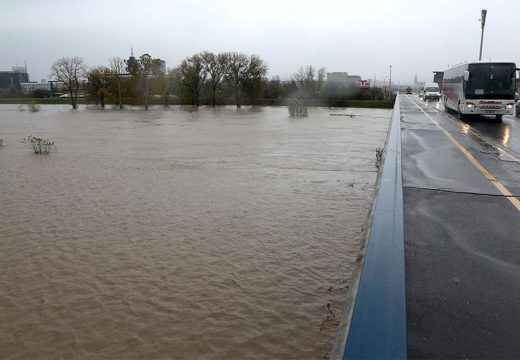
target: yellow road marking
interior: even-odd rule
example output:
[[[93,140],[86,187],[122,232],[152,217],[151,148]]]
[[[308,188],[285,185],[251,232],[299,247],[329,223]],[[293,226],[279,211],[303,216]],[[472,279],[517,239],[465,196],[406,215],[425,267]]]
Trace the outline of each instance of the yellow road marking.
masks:
[[[425,115],[434,123],[438,126],[441,130],[450,140],[467,158],[485,177],[489,181],[497,188],[499,192],[507,198],[520,213],[520,200],[513,196],[513,194],[497,179],[475,159],[471,153],[461,144],[446,130],[417,104],[414,102]]]
[[[469,132],[490,146],[498,148],[501,151],[509,156],[512,160],[520,163],[520,159],[511,153],[500,145],[491,141],[487,138],[478,132],[471,128],[469,128],[468,131]],[[454,120],[449,116],[440,110],[436,108],[433,108],[436,110],[442,115],[446,118],[453,122],[453,123],[458,124],[458,122]]]

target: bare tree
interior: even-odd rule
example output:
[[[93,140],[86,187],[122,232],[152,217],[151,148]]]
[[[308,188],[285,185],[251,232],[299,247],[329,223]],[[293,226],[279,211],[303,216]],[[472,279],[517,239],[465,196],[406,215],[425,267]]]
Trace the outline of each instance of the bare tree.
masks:
[[[170,94],[174,96],[180,96],[181,94],[182,86],[183,84],[179,66],[178,68],[170,69],[168,72],[167,76],[170,88]]]
[[[190,90],[192,101],[192,106],[199,106],[200,102],[200,92],[205,82],[207,75],[207,73],[204,68],[202,59],[200,55],[197,54],[185,59],[184,59],[179,67],[179,71],[183,84]]]
[[[313,92],[312,88],[312,84],[314,76],[315,71],[312,65],[310,65],[305,68],[304,67],[300,67],[297,72],[293,75],[292,79],[297,83],[298,91],[300,96],[309,96]]]
[[[90,95],[94,97],[96,101],[96,106],[99,99],[102,108],[106,107],[105,106],[105,98],[108,94],[111,81],[111,72],[109,68],[103,66],[99,66],[91,69],[88,73],[88,88]]]
[[[323,84],[325,80],[325,68],[320,68],[316,73],[316,69],[311,65],[309,65],[304,68],[302,66],[294,75],[293,73],[292,79],[296,82],[300,95],[304,97],[314,97],[318,96],[322,88]]]
[[[122,77],[124,72],[126,68],[126,61],[118,57],[109,58],[110,66],[111,82],[116,94],[117,98],[116,102],[121,110],[123,109],[122,96],[122,82],[123,78]]]
[[[142,88],[144,102],[145,110],[148,110],[149,105],[150,85],[150,77],[152,73],[154,66],[154,59],[148,54],[142,54],[138,60],[135,66],[137,75],[139,76],[140,84]]]
[[[200,54],[200,56],[204,70],[209,76],[209,81],[212,97],[212,106],[215,107],[216,105],[216,94],[222,83],[225,73],[227,65],[227,61],[228,57],[225,53],[220,53],[216,55],[210,52],[205,51]]]
[[[315,93],[318,97],[321,92],[325,83],[326,74],[326,70],[325,67],[322,67],[318,69],[317,76],[315,83]]]
[[[56,60],[51,67],[51,77],[58,81],[63,83],[63,87],[68,93],[70,97],[72,108],[77,110],[77,99],[81,81],[85,78],[87,71],[82,58],[78,57],[63,57],[63,58]]]
[[[152,82],[154,94],[158,95],[162,102],[165,107],[169,106],[169,102],[171,93],[173,92],[176,79],[174,75],[173,70],[170,70],[167,74],[160,72],[152,78]]]
[[[267,72],[267,66],[261,58],[255,55],[248,56],[242,53],[233,52],[231,53],[226,53],[227,58],[226,77],[230,83],[234,90],[237,108],[241,108],[241,101],[242,91],[245,83],[253,79],[261,79]]]

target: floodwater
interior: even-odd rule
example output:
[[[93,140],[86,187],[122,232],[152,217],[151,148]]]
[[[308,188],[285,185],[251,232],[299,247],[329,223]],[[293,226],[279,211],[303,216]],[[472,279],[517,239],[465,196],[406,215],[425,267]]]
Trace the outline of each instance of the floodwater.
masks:
[[[0,105],[0,217],[0,359],[60,358],[74,359],[327,359],[333,342],[373,194],[376,177],[375,149],[384,145],[390,117],[390,110],[311,108],[307,118],[290,118],[285,107],[195,109],[179,107],[120,111],[83,108],[73,112],[65,106],[43,106],[40,112],[19,111],[17,105]],[[35,155],[22,140],[29,135],[50,139],[56,143],[57,151],[48,155]],[[359,115],[354,117],[334,116],[330,113]]]

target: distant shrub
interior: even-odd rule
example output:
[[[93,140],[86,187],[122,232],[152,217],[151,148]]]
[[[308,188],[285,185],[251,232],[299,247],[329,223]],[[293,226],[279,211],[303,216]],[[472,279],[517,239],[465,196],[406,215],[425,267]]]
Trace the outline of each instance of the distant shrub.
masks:
[[[303,99],[299,99],[291,98],[293,99],[289,99],[288,107],[289,113],[292,116],[299,116],[297,117],[304,116],[308,116],[308,112],[307,108],[304,104],[304,103]]]
[[[41,154],[46,155],[53,151],[56,151],[56,147],[54,143],[54,142],[51,141],[46,139],[35,137],[31,135],[29,135],[26,141],[29,146],[35,153],[36,154]]]
[[[40,106],[41,105],[37,104],[34,100],[27,104],[27,108],[28,108],[30,112],[36,112],[40,111]]]
[[[28,110],[31,112],[36,112],[40,111],[40,105],[38,104],[33,100],[32,101],[24,105],[19,105],[18,108],[19,111],[24,111]]]

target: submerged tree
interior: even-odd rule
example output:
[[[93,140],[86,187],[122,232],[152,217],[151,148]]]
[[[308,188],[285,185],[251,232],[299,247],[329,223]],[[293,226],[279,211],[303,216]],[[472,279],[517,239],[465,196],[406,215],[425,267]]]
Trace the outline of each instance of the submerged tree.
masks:
[[[77,109],[77,103],[78,93],[81,85],[81,81],[85,78],[87,73],[85,65],[82,58],[78,57],[64,57],[54,62],[51,68],[51,77],[58,81],[63,83],[64,90],[68,93],[71,103],[73,109]]]
[[[138,60],[135,66],[135,70],[139,80],[139,84],[141,89],[144,102],[145,110],[148,110],[149,103],[150,87],[150,77],[151,77],[154,64],[154,59],[148,54],[142,54]]]
[[[35,137],[31,135],[29,135],[26,141],[24,138],[24,140],[28,145],[31,150],[36,154],[40,155],[41,154],[46,155],[53,151],[56,151],[56,147],[53,141],[48,140],[46,139]]]
[[[105,99],[109,92],[109,88],[111,84],[111,73],[110,69],[104,66],[100,66],[92,69],[88,72],[88,88],[90,95],[94,97],[97,105],[98,99],[100,103],[102,108],[105,108]]]
[[[123,107],[122,96],[122,91],[123,75],[125,71],[126,67],[126,61],[118,57],[114,57],[109,59],[110,65],[110,76],[111,86],[116,96],[116,103],[122,111]]]
[[[241,108],[241,99],[244,86],[249,81],[263,78],[267,72],[267,66],[261,58],[255,55],[248,56],[242,53],[233,52],[226,54],[227,58],[226,77],[233,89],[236,101],[237,108]]]
[[[204,85],[207,75],[203,65],[203,61],[200,55],[196,54],[183,60],[180,65],[178,70],[183,84],[185,87],[189,89],[191,97],[191,102],[193,106],[200,106],[200,93],[203,85]]]
[[[221,86],[223,81],[228,63],[228,56],[224,53],[214,54],[210,52],[205,51],[200,54],[200,56],[204,70],[209,77],[208,81],[210,86],[211,94],[211,103],[214,108],[216,105],[216,96],[217,92]]]
[[[164,74],[162,72],[152,78],[152,90],[155,95],[159,96],[163,105],[166,107],[169,106],[169,102],[170,96],[173,90],[173,85],[174,77],[171,76],[171,74]]]
[[[288,109],[291,116],[298,117],[304,117],[308,116],[308,112],[307,108],[304,104],[303,99],[299,99],[291,98],[293,99],[289,99]]]
[[[152,58],[149,54],[142,54],[134,65],[134,72],[132,75],[137,78],[138,93],[140,93],[146,110],[148,111],[150,95],[156,82],[157,76],[164,76],[164,72],[163,68],[164,62],[158,58]]]
[[[180,70],[177,66],[177,68],[171,69],[168,72],[167,76],[169,87],[169,95],[173,96],[174,97],[181,96],[183,84],[182,79],[180,72]]]

